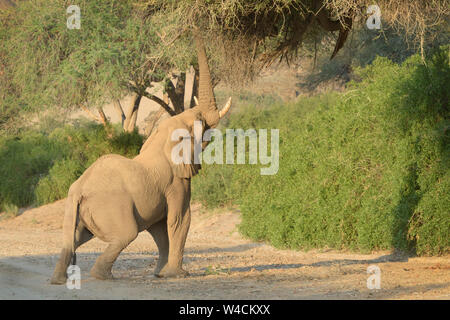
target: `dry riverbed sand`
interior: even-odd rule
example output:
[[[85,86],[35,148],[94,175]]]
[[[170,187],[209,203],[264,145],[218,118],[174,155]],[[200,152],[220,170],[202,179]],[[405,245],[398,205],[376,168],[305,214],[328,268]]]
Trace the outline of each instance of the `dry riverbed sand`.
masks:
[[[307,299],[450,299],[450,257],[407,257],[386,252],[379,252],[367,255],[320,250],[306,252],[276,249],[264,243],[257,243],[243,238],[236,232],[240,219],[238,210],[205,211],[199,204],[192,205],[193,216],[184,257],[184,266],[190,273],[190,277],[174,279],[159,279],[152,275],[158,256],[156,246],[150,235],[144,232],[120,255],[113,268],[113,274],[117,279],[110,281],[99,281],[89,276],[89,271],[95,260],[108,244],[95,238],[77,250],[78,265],[81,269],[81,290],[69,290],[64,286],[50,285],[49,281],[61,247],[64,200],[51,204],[27,210],[18,217],[0,220],[0,299]],[[372,290],[367,289],[367,268],[372,265],[379,266],[381,273],[381,288]]]

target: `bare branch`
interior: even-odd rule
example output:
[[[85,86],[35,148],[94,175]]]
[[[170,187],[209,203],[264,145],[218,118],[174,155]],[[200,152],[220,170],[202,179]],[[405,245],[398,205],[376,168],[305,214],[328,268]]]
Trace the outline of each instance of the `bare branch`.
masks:
[[[167,112],[172,116],[175,116],[176,114],[175,112],[169,105],[159,98],[158,97],[147,92],[144,92],[143,95],[144,96],[149,99],[156,102],[157,103]]]

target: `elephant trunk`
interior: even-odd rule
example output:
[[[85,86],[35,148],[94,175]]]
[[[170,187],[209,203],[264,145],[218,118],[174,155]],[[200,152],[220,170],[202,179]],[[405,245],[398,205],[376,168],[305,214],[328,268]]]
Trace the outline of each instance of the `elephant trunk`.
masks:
[[[213,91],[212,81],[207,59],[206,52],[204,44],[203,39],[198,29],[194,29],[194,38],[197,51],[198,60],[199,68],[199,86],[198,93],[199,97],[198,106],[202,113],[208,126],[212,128],[218,125],[220,117],[215,98]]]

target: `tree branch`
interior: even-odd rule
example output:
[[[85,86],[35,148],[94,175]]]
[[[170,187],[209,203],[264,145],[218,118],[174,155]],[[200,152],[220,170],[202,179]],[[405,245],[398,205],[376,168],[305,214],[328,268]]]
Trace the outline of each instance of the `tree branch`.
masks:
[[[149,92],[144,92],[143,95],[144,96],[149,99],[157,103],[167,112],[172,116],[175,116],[176,114],[174,110],[166,103],[162,100],[156,96],[148,93]]]
[[[165,89],[168,94],[170,99],[177,114],[183,112],[184,106],[184,83],[179,87],[183,87],[183,88],[175,87],[171,79],[168,79],[166,83]],[[177,81],[181,81],[183,80],[179,77]],[[181,88],[181,93],[180,91]]]
[[[90,111],[86,106],[82,105],[81,106],[81,107],[92,119],[96,121],[101,122],[101,119]]]
[[[123,127],[125,119],[125,115],[120,103],[119,99],[117,99],[113,101],[113,105],[115,109],[119,115],[120,119],[121,119],[121,123],[122,127]]]
[[[102,107],[98,107],[99,119],[99,121],[104,125],[102,126],[106,126],[108,122],[108,121]]]

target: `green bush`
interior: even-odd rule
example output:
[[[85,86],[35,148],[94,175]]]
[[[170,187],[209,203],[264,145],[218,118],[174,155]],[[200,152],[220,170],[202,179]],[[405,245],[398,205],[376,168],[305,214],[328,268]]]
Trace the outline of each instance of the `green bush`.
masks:
[[[56,142],[41,134],[35,132],[31,132],[22,136],[6,137],[1,138],[0,143],[0,176],[2,177],[0,181],[0,206],[2,210],[12,205],[19,206],[24,206],[33,203],[35,187],[43,175],[46,174],[52,165],[53,161],[59,157],[64,146]]]
[[[448,86],[450,73],[448,48],[442,48],[424,66],[418,56],[412,56],[400,65],[379,57],[368,67],[356,71],[361,81],[351,83],[344,94],[330,94],[304,99],[293,105],[266,108],[261,111],[245,110],[233,116],[228,125],[233,128],[280,128],[280,168],[275,176],[259,176],[259,165],[236,165],[227,170],[228,181],[213,184],[223,167],[219,165],[205,166],[202,175],[194,179],[193,193],[204,201],[219,204],[231,201],[240,205],[242,216],[241,233],[254,239],[267,241],[278,247],[299,248],[320,248],[327,247],[363,251],[397,248],[423,254],[444,254],[449,251],[450,227],[449,167],[450,162],[449,133]],[[205,178],[212,187],[225,190],[226,197],[210,201],[212,192],[198,190],[207,182],[196,182]]]
[[[65,197],[70,186],[97,158],[104,154],[113,153],[131,157],[137,154],[143,142],[143,137],[136,132],[132,133],[119,133],[118,128],[110,128],[107,133],[103,126],[91,124],[80,124],[55,129],[49,134],[42,132],[28,130],[17,135],[0,138],[0,174],[2,178],[0,182],[0,210],[14,206],[21,207],[35,203],[44,204]]]
[[[66,196],[71,184],[84,172],[84,168],[83,164],[76,160],[72,159],[62,159],[57,161],[56,161],[49,171],[47,175],[40,179],[35,191],[36,201],[39,204],[49,203],[65,197]]]

